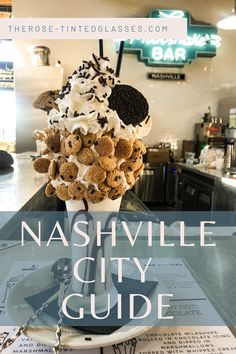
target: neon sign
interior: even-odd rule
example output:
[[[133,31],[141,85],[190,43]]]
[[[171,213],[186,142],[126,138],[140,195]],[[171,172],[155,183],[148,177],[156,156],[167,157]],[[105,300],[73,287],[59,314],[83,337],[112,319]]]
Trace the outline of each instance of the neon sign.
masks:
[[[125,40],[124,52],[137,54],[139,61],[146,62],[144,63],[148,66],[182,67],[186,64],[190,64],[191,62],[199,57],[206,57],[211,58],[216,55],[217,48],[219,48],[221,44],[221,38],[217,33],[217,28],[213,25],[197,22],[192,19],[190,12],[177,10],[153,10],[148,17],[157,18],[174,18],[181,17],[187,19],[187,38],[183,40],[179,39],[169,39],[165,40],[161,39],[145,39],[143,40],[139,39]]]

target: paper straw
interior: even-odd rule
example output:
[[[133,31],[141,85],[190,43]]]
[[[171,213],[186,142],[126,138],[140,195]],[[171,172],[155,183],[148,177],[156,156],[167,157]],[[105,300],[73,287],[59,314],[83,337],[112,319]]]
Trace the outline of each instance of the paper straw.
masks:
[[[103,40],[101,39],[99,39],[99,56],[100,58],[104,56],[103,45]]]
[[[120,73],[121,66],[123,55],[124,45],[124,41],[121,41],[120,44],[118,55],[118,57],[117,62],[115,75],[118,77],[119,77]]]

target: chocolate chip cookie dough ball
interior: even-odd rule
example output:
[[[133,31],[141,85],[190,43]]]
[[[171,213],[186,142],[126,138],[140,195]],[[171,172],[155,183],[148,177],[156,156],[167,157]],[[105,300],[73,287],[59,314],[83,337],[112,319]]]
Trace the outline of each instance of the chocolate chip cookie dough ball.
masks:
[[[56,129],[52,128],[47,127],[49,128],[45,128],[44,131],[46,135],[46,136],[56,133],[58,134],[60,132]]]
[[[46,158],[38,158],[34,161],[33,166],[36,172],[41,173],[47,173],[48,171],[49,166],[50,164],[50,160]]]
[[[125,194],[126,190],[125,186],[122,184],[120,185],[116,188],[111,189],[111,190],[108,195],[108,198],[112,200],[115,200],[121,197]]]
[[[75,154],[79,152],[82,146],[82,141],[79,135],[74,134],[70,134],[65,140],[65,149],[67,154]]]
[[[133,145],[133,149],[132,153],[131,158],[136,158],[140,157],[141,154],[145,154],[146,152],[146,148],[144,144],[141,140],[137,139],[137,141],[136,139]]]
[[[71,199],[76,200],[81,200],[85,197],[86,187],[80,182],[73,181],[68,187],[68,193],[71,198]]]
[[[51,196],[55,195],[56,191],[52,184],[51,183],[50,181],[46,186],[45,190],[45,194],[47,197],[51,197]]]
[[[62,184],[61,184],[56,187],[56,194],[59,199],[63,201],[67,201],[71,199],[71,198],[68,193],[68,187],[66,185]]]
[[[61,134],[63,138],[67,138],[71,133],[67,130],[63,130],[62,132],[61,130]]]
[[[120,165],[120,170],[125,172],[125,173],[129,172],[133,172],[140,168],[142,164],[142,156],[138,157],[140,158],[131,158],[127,160]]]
[[[134,173],[134,177],[137,178],[138,178],[143,171],[145,166],[146,165],[142,164],[139,169],[137,169]]]
[[[123,181],[123,174],[119,169],[115,169],[114,171],[108,173],[107,178],[107,183],[109,187],[115,188],[119,186]]]
[[[88,147],[92,146],[95,142],[97,138],[96,134],[90,133],[88,133],[85,135],[82,134],[80,135],[82,140],[83,146]]]
[[[67,162],[61,165],[59,172],[61,179],[67,182],[73,182],[77,177],[78,172],[78,168],[76,164],[72,162]]]
[[[125,161],[127,162],[123,162],[120,166],[120,170],[125,172],[125,173],[129,172],[133,172],[137,169],[136,166],[137,166],[136,162],[130,161]]]
[[[135,184],[136,180],[133,172],[127,172],[126,171],[125,176],[127,182],[131,187]]]
[[[115,149],[114,142],[111,137],[107,136],[103,136],[99,138],[98,138],[94,145],[95,147],[95,149],[99,155],[104,156],[110,156],[114,155]]]
[[[60,135],[58,134],[52,134],[48,135],[45,141],[46,144],[49,150],[55,153],[59,152],[60,150]]]
[[[89,183],[99,184],[105,181],[106,177],[106,172],[105,170],[101,168],[101,166],[95,163],[88,169],[86,176]]]
[[[120,139],[117,144],[115,150],[115,156],[120,159],[128,159],[131,155],[133,151],[133,146],[131,142],[125,139]]]
[[[135,157],[131,157],[125,161],[127,162],[131,162],[135,163],[136,169],[135,167],[136,171],[142,164],[143,160],[143,156],[141,154],[139,157],[133,158]]]
[[[55,101],[59,96],[59,90],[54,90],[56,91],[47,91],[39,95],[37,99],[34,101],[33,106],[34,108],[39,109],[40,109],[47,112],[47,113],[51,112],[49,111],[54,108],[54,109],[58,110],[58,106],[56,102]]]
[[[46,155],[50,154],[50,150],[47,148],[42,151],[42,155]]]
[[[59,170],[62,165],[67,162],[67,159],[63,156],[59,156],[57,160],[58,170]]]
[[[62,139],[60,145],[60,150],[61,154],[67,158],[68,158],[70,154],[68,154],[66,148],[65,143],[65,139]]]
[[[98,190],[92,185],[90,187],[89,185],[86,195],[86,199],[90,202],[94,204],[97,203],[101,202],[104,199],[105,195],[102,191]]]
[[[117,161],[116,157],[112,156],[101,156],[99,159],[99,163],[102,168],[106,171],[112,171],[116,168],[117,162]]]
[[[52,180],[56,179],[58,170],[58,166],[56,161],[55,160],[51,160],[48,170],[48,177]]]
[[[86,165],[92,165],[94,161],[94,155],[92,149],[88,147],[84,147],[78,152],[76,156],[79,163]]]
[[[110,185],[109,187],[106,181],[102,182],[104,183],[98,184],[98,189],[104,193],[106,194],[110,192],[111,188]]]

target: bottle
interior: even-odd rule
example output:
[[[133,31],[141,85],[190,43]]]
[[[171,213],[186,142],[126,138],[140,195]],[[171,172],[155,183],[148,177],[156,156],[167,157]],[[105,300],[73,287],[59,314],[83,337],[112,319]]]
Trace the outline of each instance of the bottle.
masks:
[[[62,61],[58,60],[55,65],[55,67],[61,68],[61,62]]]

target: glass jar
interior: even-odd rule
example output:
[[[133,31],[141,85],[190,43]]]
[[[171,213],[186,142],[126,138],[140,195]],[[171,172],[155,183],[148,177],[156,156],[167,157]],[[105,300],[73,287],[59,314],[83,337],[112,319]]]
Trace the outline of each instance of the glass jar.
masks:
[[[50,51],[48,47],[42,46],[34,46],[32,50],[32,62],[34,66],[45,66],[49,65],[49,57]]]

